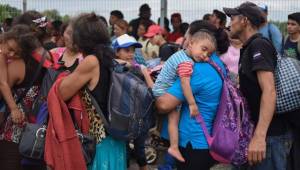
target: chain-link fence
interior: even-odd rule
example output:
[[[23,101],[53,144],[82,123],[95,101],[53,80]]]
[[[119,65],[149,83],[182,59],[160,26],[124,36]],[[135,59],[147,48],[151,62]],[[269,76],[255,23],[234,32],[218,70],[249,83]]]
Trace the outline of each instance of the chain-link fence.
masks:
[[[32,9],[40,11],[51,10],[55,9],[62,16],[68,15],[69,16],[74,16],[82,12],[89,12],[93,11],[100,15],[104,16],[108,19],[111,10],[117,10],[115,9],[122,11],[127,21],[137,17],[139,12],[139,7],[144,3],[148,3],[152,10],[152,20],[157,21],[160,15],[161,0],[149,0],[145,1],[141,0],[1,0],[0,3],[2,5],[7,4],[20,10],[23,10],[23,2],[25,1],[27,10],[32,10]],[[167,15],[169,19],[172,13],[177,12],[181,13],[184,22],[190,22],[196,19],[201,19],[204,14],[211,13],[213,9],[217,9],[222,10],[222,7],[234,7],[247,0],[167,0]],[[300,0],[254,0],[253,2],[258,4],[263,3],[268,5],[269,13],[269,20],[283,22],[285,22],[289,13],[300,11]],[[6,17],[18,15],[20,11],[11,10],[11,11],[0,9],[0,21]]]

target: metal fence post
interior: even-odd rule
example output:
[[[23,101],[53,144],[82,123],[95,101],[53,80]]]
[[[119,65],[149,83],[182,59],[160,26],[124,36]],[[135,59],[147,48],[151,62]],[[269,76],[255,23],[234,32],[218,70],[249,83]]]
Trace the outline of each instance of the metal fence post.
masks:
[[[23,0],[23,11],[21,12],[25,13],[27,9],[27,0]]]
[[[167,0],[161,0],[160,15],[160,23],[159,23],[161,28],[164,28],[164,19],[167,15]]]

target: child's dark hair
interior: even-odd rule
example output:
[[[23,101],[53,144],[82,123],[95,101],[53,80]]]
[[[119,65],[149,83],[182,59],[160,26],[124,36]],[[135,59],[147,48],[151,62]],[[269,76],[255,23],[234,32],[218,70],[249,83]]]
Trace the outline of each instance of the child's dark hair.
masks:
[[[152,25],[153,25],[153,22],[149,20],[143,20],[138,24],[143,26],[144,26],[144,27],[147,33],[148,28]]]
[[[74,21],[73,26],[73,42],[84,55],[97,55],[100,59],[105,56],[106,58],[106,55],[102,55],[108,51],[111,51],[110,44],[111,44],[109,35],[104,23],[97,17],[95,13],[92,13],[88,14],[84,14],[80,16]],[[111,56],[110,54],[107,56]]]
[[[201,20],[197,20],[193,22],[190,25],[188,32],[191,36],[197,32],[202,29],[205,29],[209,31],[215,36],[217,43],[217,51],[219,55],[226,53],[230,45],[229,39],[227,34],[222,28],[218,29],[212,24],[207,21]]]
[[[60,32],[61,28],[63,24],[63,22],[59,20],[55,20],[51,22],[52,28],[52,30],[51,35],[54,36],[60,36],[61,35]]]
[[[47,31],[47,19],[46,21],[42,21],[40,22],[44,22],[44,26],[43,23],[35,22],[33,21],[35,20],[42,19],[44,16],[40,13],[36,11],[28,11],[15,18],[13,22],[13,25],[23,24],[29,26],[33,32],[35,32],[36,35],[40,41],[41,42],[50,36],[50,31]]]
[[[169,27],[169,19],[166,17],[164,17],[164,29],[168,32],[170,32],[171,31]],[[160,25],[160,18],[159,16],[157,24]],[[153,24],[152,22],[151,26]]]
[[[195,41],[208,40],[211,44],[213,46],[213,50],[216,50],[217,46],[217,44],[215,36],[208,30],[204,29],[200,29],[200,30],[192,35],[191,40],[191,41]]]
[[[181,23],[180,28],[180,32],[182,35],[186,35],[185,34],[189,27],[189,24],[185,22],[183,23]]]
[[[220,25],[223,27],[227,26],[226,25],[227,18],[225,13],[216,9],[214,11],[213,9],[213,14],[217,16],[217,18],[221,19],[220,20]]]
[[[113,64],[114,53],[111,47],[110,37],[107,28],[103,22],[97,17],[95,13],[90,13],[88,14],[84,14],[80,16],[74,21],[73,28],[73,34],[72,36],[74,45],[84,56],[91,55],[95,55],[99,61],[100,73],[102,79],[108,79],[107,82],[100,82],[100,89],[108,89],[109,87],[108,83],[110,80],[110,71]],[[108,91],[105,90],[100,92],[98,103],[103,110],[107,112],[106,104],[107,104]]]
[[[110,15],[112,15],[118,18],[119,19],[124,19],[124,16],[122,12],[118,10],[115,10],[111,11]]]
[[[114,24],[116,25],[122,29],[126,31],[127,34],[129,27],[129,26],[128,22],[125,20],[121,19],[119,20]]]
[[[24,38],[26,38],[30,36],[31,39],[33,35],[34,36],[33,32],[31,32],[31,30],[29,26],[22,24],[24,25],[19,24],[12,27],[9,31],[4,33],[2,36],[2,39],[5,43],[5,41],[12,40],[16,41],[16,42],[21,49],[20,57],[23,58],[28,56],[28,53],[25,52],[28,51],[28,48],[26,48],[27,46],[24,40]]]
[[[103,16],[96,16],[106,25],[104,26],[108,27],[108,23],[105,17]]]
[[[32,51],[41,45],[34,32],[32,32],[30,27],[26,25],[18,24],[20,25],[14,25],[9,31],[4,33],[2,36],[2,40],[5,41],[11,40],[15,40],[21,50],[19,55],[24,61],[28,67],[35,67],[32,65],[34,62],[34,60],[32,56]]]

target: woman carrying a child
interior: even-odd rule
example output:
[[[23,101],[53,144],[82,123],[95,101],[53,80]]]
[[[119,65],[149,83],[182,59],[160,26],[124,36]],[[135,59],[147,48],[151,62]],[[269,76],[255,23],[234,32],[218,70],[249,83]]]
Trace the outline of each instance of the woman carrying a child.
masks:
[[[208,144],[200,124],[196,121],[195,117],[198,113],[202,115],[209,131],[211,132],[218,105],[220,100],[222,85],[222,79],[215,69],[208,62],[198,62],[205,60],[210,60],[214,62],[224,70],[224,65],[217,55],[216,51],[224,51],[223,46],[216,48],[219,41],[215,41],[216,34],[223,34],[212,25],[203,21],[196,21],[191,24],[186,36],[186,50],[179,51],[175,54],[166,62],[164,67],[154,86],[154,93],[157,89],[156,88],[160,76],[165,77],[164,72],[170,76],[170,71],[165,72],[164,69],[170,68],[174,72],[173,82],[166,86],[167,82],[161,82],[161,86],[160,90],[164,92],[157,98],[157,106],[160,111],[165,113],[169,113],[169,123],[168,128],[170,136],[171,145],[168,151],[171,155],[177,159],[177,170],[183,170],[187,169],[192,170],[202,169],[207,170],[213,166],[215,162],[209,153]],[[185,58],[193,65],[185,64],[187,60],[183,60],[176,65],[174,63],[171,67],[166,67],[168,62],[179,60],[179,57]],[[176,109],[181,104],[180,113],[176,113]],[[165,81],[165,78],[160,80]],[[179,144],[179,150],[177,149]]]

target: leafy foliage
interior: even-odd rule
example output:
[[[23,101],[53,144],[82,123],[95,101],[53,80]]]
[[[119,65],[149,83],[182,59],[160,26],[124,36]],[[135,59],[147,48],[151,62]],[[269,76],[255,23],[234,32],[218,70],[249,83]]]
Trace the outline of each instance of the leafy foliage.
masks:
[[[7,18],[12,18],[21,14],[21,10],[18,9],[14,7],[12,7],[9,5],[4,5],[0,4],[0,22],[1,22],[5,21],[3,20]]]

